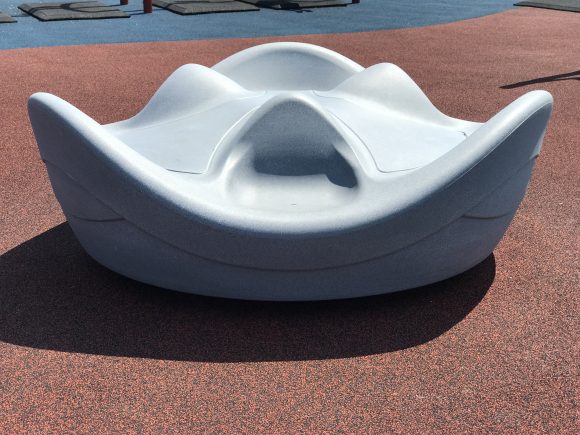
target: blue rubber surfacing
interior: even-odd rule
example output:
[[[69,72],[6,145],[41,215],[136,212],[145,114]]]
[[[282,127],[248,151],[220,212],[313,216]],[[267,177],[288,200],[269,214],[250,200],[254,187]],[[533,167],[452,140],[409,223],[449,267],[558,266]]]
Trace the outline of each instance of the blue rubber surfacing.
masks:
[[[0,49],[65,45],[182,40],[192,40],[308,34],[320,34],[367,31],[424,26],[450,22],[497,13],[513,7],[513,0],[438,0],[415,2],[396,0],[361,0],[361,3],[342,7],[319,8],[299,11],[286,11],[263,9],[258,12],[245,12],[210,14],[194,16],[181,16],[156,7],[152,14],[143,14],[141,1],[130,0],[130,5],[120,6],[118,2],[103,0],[104,4],[115,6],[132,16],[128,20],[108,20],[41,22],[19,10],[17,6],[25,0],[0,0],[0,9],[18,19],[18,24],[0,25]]]

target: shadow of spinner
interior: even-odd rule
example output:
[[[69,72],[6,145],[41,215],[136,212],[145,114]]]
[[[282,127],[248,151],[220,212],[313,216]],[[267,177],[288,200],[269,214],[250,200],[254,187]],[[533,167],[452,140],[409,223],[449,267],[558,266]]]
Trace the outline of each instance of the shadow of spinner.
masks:
[[[184,294],[161,289],[134,281],[107,270],[87,256],[75,238],[66,222],[20,245],[0,257],[0,341],[35,348],[103,355],[175,360],[219,362],[304,360],[351,357],[395,351],[424,343],[441,335],[462,320],[482,299],[494,280],[495,264],[493,255],[474,268],[456,277],[431,285],[402,293],[340,301],[287,303],[237,301]]]

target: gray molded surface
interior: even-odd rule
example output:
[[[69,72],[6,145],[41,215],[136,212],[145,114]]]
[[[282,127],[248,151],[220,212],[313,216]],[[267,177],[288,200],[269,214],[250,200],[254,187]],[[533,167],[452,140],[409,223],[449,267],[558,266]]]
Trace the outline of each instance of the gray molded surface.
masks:
[[[10,23],[14,23],[18,21],[17,20],[0,10],[0,24]]]
[[[60,2],[50,3],[27,3],[17,6],[23,11],[42,21],[54,21],[71,20],[94,19],[121,18],[129,18],[130,16],[123,11],[96,1],[88,1],[84,2],[78,2],[64,3]]]
[[[352,0],[241,0],[261,7],[265,7],[275,9],[299,9],[323,7],[345,6],[352,3]]]
[[[450,118],[437,110],[410,77],[394,64],[378,64],[367,69],[336,53],[310,44],[276,43],[254,47],[231,56],[211,68],[186,64],[170,76],[140,113],[130,119],[102,126],[60,98],[45,93],[31,96],[28,113],[56,195],[78,239],[93,258],[113,270],[137,280],[180,291],[226,297],[275,300],[304,300],[345,298],[397,291],[424,285],[459,274],[485,259],[499,242],[523,198],[552,108],[552,96],[541,90],[523,95],[484,124]]]
[[[183,15],[191,15],[211,13],[231,12],[259,11],[259,8],[253,5],[239,1],[233,0],[196,0],[182,1],[160,0],[153,0],[153,4],[158,7],[167,9],[173,12]]]
[[[580,12],[580,0],[542,0],[540,1],[523,1],[515,3],[515,6],[524,6],[550,9],[575,12]]]

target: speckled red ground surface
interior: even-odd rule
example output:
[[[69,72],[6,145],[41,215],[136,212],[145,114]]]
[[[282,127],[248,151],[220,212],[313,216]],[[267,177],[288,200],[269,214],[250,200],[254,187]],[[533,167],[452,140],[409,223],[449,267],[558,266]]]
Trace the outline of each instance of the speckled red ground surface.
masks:
[[[578,433],[578,243],[580,140],[580,14],[523,8],[494,16],[435,27],[369,33],[282,38],[322,44],[367,65],[388,60],[406,69],[444,113],[483,122],[516,97],[532,89],[547,89],[555,96],[555,110],[527,197],[501,244],[487,261],[457,278],[410,292],[353,301],[306,304],[268,304],[217,300],[173,293],[140,284],[111,273],[88,258],[74,239],[53,196],[27,120],[26,98],[35,91],[50,91],[63,97],[103,123],[125,118],[139,110],[169,73],[186,62],[210,65],[239,49],[272,39],[176,42],[0,51],[0,432],[34,431],[117,432],[263,431],[458,432],[492,431]],[[523,85],[516,83],[573,72],[563,79]]]

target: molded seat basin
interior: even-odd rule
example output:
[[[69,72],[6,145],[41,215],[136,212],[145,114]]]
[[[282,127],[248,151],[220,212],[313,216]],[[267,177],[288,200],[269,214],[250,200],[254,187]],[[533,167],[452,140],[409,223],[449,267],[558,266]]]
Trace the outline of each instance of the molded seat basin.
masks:
[[[346,129],[350,129],[370,150],[378,170],[385,173],[409,170],[425,166],[454,147],[481,125],[467,122],[460,126],[461,130],[420,119],[414,119],[391,110],[387,112],[376,106],[364,106],[357,102],[346,99],[323,96],[313,91],[296,91],[293,95],[301,95],[314,101],[334,116]],[[110,131],[129,146],[152,161],[168,170],[196,174],[207,172],[210,158],[222,138],[230,127],[275,96],[286,93],[270,91],[259,93],[215,106],[205,111],[157,124],[126,128],[118,124],[109,126]]]

